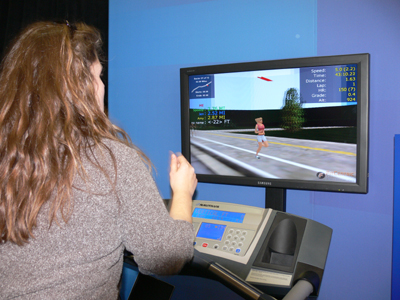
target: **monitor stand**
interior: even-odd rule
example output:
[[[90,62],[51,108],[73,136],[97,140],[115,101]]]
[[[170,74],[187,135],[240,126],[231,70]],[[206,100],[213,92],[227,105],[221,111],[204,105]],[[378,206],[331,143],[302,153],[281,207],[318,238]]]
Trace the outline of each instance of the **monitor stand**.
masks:
[[[265,207],[266,208],[270,208],[279,211],[286,212],[286,189],[284,188],[266,188]]]

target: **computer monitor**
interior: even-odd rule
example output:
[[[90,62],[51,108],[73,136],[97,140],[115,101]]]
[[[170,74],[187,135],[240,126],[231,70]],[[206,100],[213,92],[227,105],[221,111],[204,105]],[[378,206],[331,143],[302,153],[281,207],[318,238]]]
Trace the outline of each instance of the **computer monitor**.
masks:
[[[288,189],[300,189],[324,191],[358,193],[368,193],[368,138],[369,116],[369,54],[344,55],[277,60],[190,67],[180,69],[181,91],[182,154],[194,165],[199,182],[217,183]]]

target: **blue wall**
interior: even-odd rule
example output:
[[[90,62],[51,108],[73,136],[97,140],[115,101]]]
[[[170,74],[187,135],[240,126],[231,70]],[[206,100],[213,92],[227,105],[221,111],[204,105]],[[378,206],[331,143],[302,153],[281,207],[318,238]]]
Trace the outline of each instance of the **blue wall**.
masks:
[[[289,190],[287,197],[287,212],[310,218],[330,226],[334,232],[319,299],[390,299],[392,251],[393,177],[393,140],[400,127],[398,114],[400,103],[396,87],[400,78],[398,52],[400,48],[400,2],[396,0],[264,0],[208,0],[150,0],[144,1],[110,0],[109,57],[109,111],[111,119],[128,131],[134,142],[148,154],[158,170],[156,180],[163,198],[170,197],[168,182],[168,150],[180,151],[180,105],[179,68],[198,65],[312,56],[369,52],[371,57],[370,148],[370,186],[368,195],[343,194]],[[169,279],[176,287],[173,299],[240,299],[224,287],[204,279],[184,278],[180,276]],[[226,186],[200,183],[197,190],[197,199],[222,200],[263,206],[265,192],[264,188]],[[210,286],[218,287],[210,290]]]

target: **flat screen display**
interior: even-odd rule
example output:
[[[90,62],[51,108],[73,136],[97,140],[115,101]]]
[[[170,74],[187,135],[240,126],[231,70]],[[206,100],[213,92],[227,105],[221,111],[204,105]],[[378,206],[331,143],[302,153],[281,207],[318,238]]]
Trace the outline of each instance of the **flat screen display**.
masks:
[[[189,159],[196,170],[199,181],[272,187],[367,193],[368,163],[369,54],[351,55],[331,56],[196,67],[181,69],[182,129],[182,153]]]

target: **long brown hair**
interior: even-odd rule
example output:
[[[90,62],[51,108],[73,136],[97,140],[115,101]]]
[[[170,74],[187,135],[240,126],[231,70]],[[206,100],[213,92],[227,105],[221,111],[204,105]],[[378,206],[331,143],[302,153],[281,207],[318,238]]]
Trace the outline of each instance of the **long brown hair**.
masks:
[[[76,24],[45,22],[38,22],[29,26],[19,34],[7,52],[0,66],[0,234],[0,243],[11,242],[21,245],[28,241],[33,235],[32,230],[36,226],[37,216],[42,205],[51,199],[49,214],[50,222],[57,221],[56,215],[58,210],[66,223],[72,210],[71,190],[74,177],[77,173],[84,175],[85,171],[82,165],[81,154],[92,152],[94,147],[101,147],[108,150],[115,164],[115,158],[109,148],[103,143],[104,139],[117,140],[134,147],[126,133],[110,122],[97,103],[94,79],[89,67],[101,57],[101,35],[95,28],[81,23]],[[142,158],[150,165],[148,159],[137,149]],[[98,168],[104,172],[102,167],[94,161]]]

